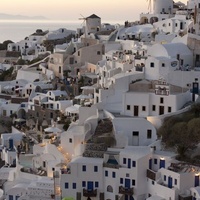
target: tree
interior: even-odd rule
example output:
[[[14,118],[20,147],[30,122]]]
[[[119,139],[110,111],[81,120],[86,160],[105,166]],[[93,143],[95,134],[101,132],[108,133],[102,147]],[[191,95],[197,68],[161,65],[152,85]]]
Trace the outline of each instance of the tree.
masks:
[[[171,147],[175,148],[181,158],[184,158],[187,151],[195,149],[200,141],[200,118],[191,118],[189,122],[185,121],[184,116],[184,115],[181,116],[171,117],[165,120],[163,124],[159,130],[158,129],[159,136],[163,137],[162,138],[162,141],[166,147]]]
[[[63,127],[63,128],[66,132],[69,127],[71,123],[72,122],[68,119],[65,123]]]
[[[195,103],[191,106],[191,110],[190,110],[193,114],[194,112],[195,117],[200,117],[200,103]]]

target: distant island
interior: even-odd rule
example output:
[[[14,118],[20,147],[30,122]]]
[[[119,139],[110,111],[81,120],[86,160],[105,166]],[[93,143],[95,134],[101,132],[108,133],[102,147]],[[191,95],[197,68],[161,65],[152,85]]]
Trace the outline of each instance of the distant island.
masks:
[[[31,16],[33,17],[29,16],[17,15],[6,14],[4,13],[0,13],[0,20],[49,20],[43,16]]]

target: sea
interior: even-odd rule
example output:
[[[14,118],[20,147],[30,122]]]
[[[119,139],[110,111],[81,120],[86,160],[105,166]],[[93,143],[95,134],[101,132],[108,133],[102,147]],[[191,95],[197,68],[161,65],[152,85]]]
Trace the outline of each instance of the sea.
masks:
[[[48,20],[44,21],[37,20],[33,21],[27,20],[19,20],[21,21],[15,20],[0,20],[0,43],[1,43],[6,40],[10,40],[14,42],[18,42],[28,36],[35,32],[38,29],[42,29],[43,31],[50,30],[48,31],[56,30],[60,28],[65,28],[71,30],[75,30],[82,27],[82,22],[80,21],[52,21]]]
[[[1,43],[6,40],[10,40],[14,42],[18,42],[24,39],[28,36],[35,32],[38,29],[42,29],[43,31],[50,30],[48,31],[56,30],[60,28],[65,28],[71,30],[77,30],[77,28],[81,28],[83,25],[83,21],[78,21],[80,20],[74,21],[65,21],[39,20],[31,21],[33,20],[0,20],[0,43]],[[114,21],[114,20],[106,22],[114,25],[115,24],[122,24],[123,22]]]

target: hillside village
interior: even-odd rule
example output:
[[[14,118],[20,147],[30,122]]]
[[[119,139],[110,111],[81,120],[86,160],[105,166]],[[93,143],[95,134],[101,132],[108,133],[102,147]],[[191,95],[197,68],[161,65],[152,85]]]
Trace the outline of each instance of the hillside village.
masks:
[[[17,43],[7,43],[7,49],[0,51],[0,167],[0,200],[62,200],[66,199],[85,200],[200,200],[200,166],[198,161],[199,155],[199,114],[200,52],[200,0],[189,0],[187,5],[171,0],[154,0],[150,6],[149,12],[140,14],[138,21],[132,22],[125,21],[123,25],[114,25],[101,22],[101,17],[94,14],[84,18],[84,26],[76,31],[61,28],[54,31],[39,30]],[[181,154],[177,144],[185,139],[194,143]],[[169,143],[169,137],[176,135],[174,142]],[[178,122],[180,126],[173,127]],[[179,118],[185,116],[184,120]]]

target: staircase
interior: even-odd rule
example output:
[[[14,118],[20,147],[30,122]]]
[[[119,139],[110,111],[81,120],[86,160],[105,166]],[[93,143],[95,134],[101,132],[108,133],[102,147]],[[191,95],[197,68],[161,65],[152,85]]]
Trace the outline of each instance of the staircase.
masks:
[[[116,140],[114,139],[113,130],[113,125],[111,120],[109,119],[101,119],[98,124],[96,128],[95,132],[92,137],[88,140],[86,146],[85,151],[83,154],[84,157],[103,158],[103,156],[108,147],[111,146],[112,141],[111,140]],[[109,142],[111,141],[111,143]]]

